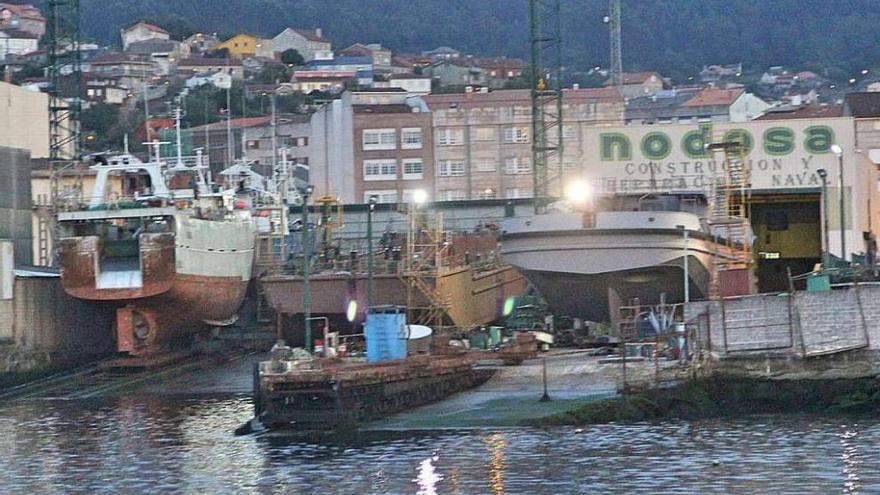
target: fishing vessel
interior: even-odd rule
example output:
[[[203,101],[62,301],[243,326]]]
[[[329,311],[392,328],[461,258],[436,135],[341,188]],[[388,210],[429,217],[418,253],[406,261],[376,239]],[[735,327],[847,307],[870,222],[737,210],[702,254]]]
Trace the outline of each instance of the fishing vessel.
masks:
[[[209,168],[203,156],[182,157],[178,141],[177,158],[162,158],[160,152],[161,142],[151,143],[147,162],[127,152],[116,156],[95,156],[91,169],[96,175],[92,197],[82,207],[60,212],[57,217],[60,234],[60,264],[64,291],[76,298],[111,303],[117,306],[116,332],[117,348],[120,352],[141,356],[162,352],[174,339],[199,330],[234,323],[252,276],[256,230],[251,218],[252,197],[242,188],[223,189],[209,182]]]
[[[750,242],[748,232],[740,231],[736,238],[730,235],[732,222],[725,226],[725,237],[719,236],[719,230],[708,221],[709,205],[702,193],[663,193],[636,195],[613,195],[597,199],[595,207],[585,211],[564,208],[544,214],[507,219],[503,224],[501,255],[535,286],[555,313],[589,321],[612,321],[618,307],[635,299],[652,304],[662,299],[671,304],[685,299],[685,277],[690,300],[708,298],[715,266],[740,260],[736,245]]]

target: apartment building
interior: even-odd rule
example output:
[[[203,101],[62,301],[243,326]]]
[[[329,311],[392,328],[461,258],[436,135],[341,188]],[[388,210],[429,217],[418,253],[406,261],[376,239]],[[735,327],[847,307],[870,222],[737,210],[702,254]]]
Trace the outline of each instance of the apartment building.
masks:
[[[315,195],[336,195],[346,203],[363,203],[373,194],[383,203],[409,201],[416,190],[425,190],[432,198],[434,171],[432,120],[427,106],[421,98],[411,96],[404,90],[397,87],[344,93],[341,99],[330,102],[312,116],[311,163],[311,182],[315,187]]]
[[[505,198],[513,199],[531,197],[533,192],[533,182],[531,121],[532,117],[530,90],[499,90],[488,92],[468,92],[461,94],[437,94],[424,97],[433,118],[434,157],[435,163],[434,198],[439,201]],[[615,88],[594,89],[570,89],[564,91],[563,108],[564,169],[571,174],[581,174],[586,165],[583,160],[585,148],[584,129],[595,126],[620,125],[624,124],[624,100]]]

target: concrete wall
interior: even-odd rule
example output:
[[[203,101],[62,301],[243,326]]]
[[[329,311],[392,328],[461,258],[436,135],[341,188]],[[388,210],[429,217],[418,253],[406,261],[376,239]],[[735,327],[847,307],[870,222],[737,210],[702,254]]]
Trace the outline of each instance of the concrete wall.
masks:
[[[880,351],[880,307],[874,303],[880,296],[880,283],[855,285],[827,292],[798,292],[791,296],[787,294],[767,294],[714,301],[691,303],[686,310],[686,318],[698,328],[702,348],[710,350],[713,356],[720,358],[774,356],[813,357],[840,353],[857,349]]]
[[[32,264],[32,241],[33,237],[31,223],[31,195],[30,176],[31,172],[30,153],[26,150],[9,148],[0,146],[0,239],[12,239],[15,245],[15,263],[21,265]]]
[[[11,84],[0,82],[0,146],[20,148],[28,150],[33,158],[43,158],[49,156],[49,136],[48,95],[41,93],[27,90]]]
[[[37,371],[48,368],[82,363],[106,355],[115,349],[112,331],[115,314],[113,306],[73,299],[65,293],[57,276],[18,276],[14,278],[13,298],[0,300],[0,377],[7,373],[19,373]]]

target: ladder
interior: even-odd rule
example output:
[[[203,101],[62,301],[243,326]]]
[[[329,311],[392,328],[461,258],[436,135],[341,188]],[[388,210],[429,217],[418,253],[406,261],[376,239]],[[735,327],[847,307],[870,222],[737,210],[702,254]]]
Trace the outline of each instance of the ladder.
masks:
[[[711,183],[710,205],[710,217],[709,221],[713,234],[719,239],[718,249],[723,251],[714,256],[709,292],[710,298],[715,299],[720,297],[719,273],[724,270],[752,268],[750,213],[749,201],[751,194],[751,174],[746,162],[750,149],[745,136],[737,134],[736,130],[714,130],[713,141],[707,146],[711,154],[720,153],[723,158],[721,172]]]

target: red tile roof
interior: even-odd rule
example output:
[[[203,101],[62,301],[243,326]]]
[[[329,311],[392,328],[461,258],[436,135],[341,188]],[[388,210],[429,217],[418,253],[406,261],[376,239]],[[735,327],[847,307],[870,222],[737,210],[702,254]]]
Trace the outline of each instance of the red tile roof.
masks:
[[[843,105],[828,105],[816,106],[810,105],[787,111],[768,112],[755,120],[762,120],[760,121],[773,120],[809,119],[830,118],[839,117],[843,116]]]
[[[642,84],[650,80],[653,75],[662,83],[663,79],[659,73],[653,71],[647,71],[643,72],[622,73],[623,85],[635,85]],[[611,86],[611,81],[610,79],[603,84],[606,86]]]
[[[271,117],[267,116],[262,117],[234,118],[230,123],[231,129],[236,129],[258,127],[270,124],[271,122]],[[190,128],[191,131],[220,130],[225,130],[227,127],[227,122],[224,120],[221,121],[196,127]]]
[[[746,92],[741,88],[727,90],[729,89],[706,88],[697,93],[694,97],[685,102],[680,106],[685,107],[714,106],[730,105],[735,101]]]
[[[45,22],[45,19],[40,10],[36,7],[30,4],[20,4],[20,5],[5,3],[0,3],[0,10],[8,10],[19,17],[34,20]]]
[[[130,31],[135,28],[139,25],[141,25],[148,30],[158,33],[165,34],[170,34],[166,30],[160,27],[148,22],[141,20],[131,25],[125,29],[126,32]]]

